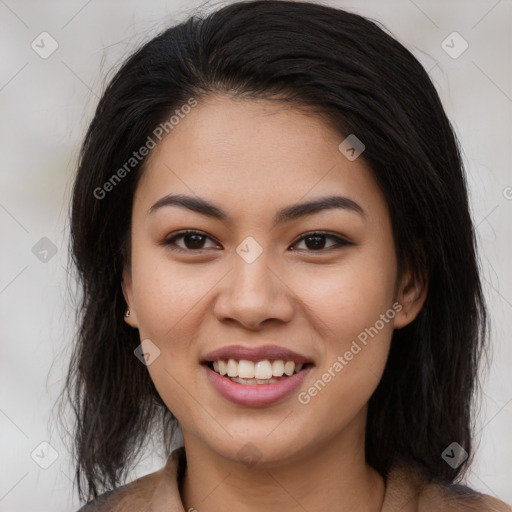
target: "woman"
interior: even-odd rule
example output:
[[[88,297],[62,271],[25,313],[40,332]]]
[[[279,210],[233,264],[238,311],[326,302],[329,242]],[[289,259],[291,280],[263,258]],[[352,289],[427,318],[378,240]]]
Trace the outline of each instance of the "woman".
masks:
[[[68,381],[76,414],[77,480],[81,497],[90,501],[82,511],[278,511],[360,510],[369,511],[512,510],[505,503],[457,484],[471,460],[471,408],[477,384],[477,367],[486,339],[486,320],[464,174],[455,136],[427,73],[405,48],[370,21],[345,11],[307,3],[258,1],[229,5],[202,19],[193,18],[156,36],[127,60],[110,83],[100,101],[83,146],[74,189],[71,225],[72,251],[83,287],[83,316]],[[180,431],[184,446],[173,450],[163,469],[123,486],[123,479],[140,450],[152,437],[161,438],[168,451]]]

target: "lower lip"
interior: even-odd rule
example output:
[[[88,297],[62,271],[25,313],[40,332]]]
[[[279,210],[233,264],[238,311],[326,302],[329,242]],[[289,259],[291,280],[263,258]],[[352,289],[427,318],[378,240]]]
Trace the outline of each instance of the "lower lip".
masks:
[[[276,402],[291,394],[301,383],[311,368],[311,365],[291,376],[274,383],[266,384],[247,385],[234,382],[228,378],[221,375],[213,370],[208,365],[203,365],[206,371],[207,376],[215,389],[225,398],[236,404],[246,406],[265,406]]]

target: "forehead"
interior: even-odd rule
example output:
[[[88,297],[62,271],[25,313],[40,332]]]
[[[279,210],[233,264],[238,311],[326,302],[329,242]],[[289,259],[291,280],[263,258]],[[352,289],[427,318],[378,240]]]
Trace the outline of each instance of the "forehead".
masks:
[[[350,161],[337,149],[344,137],[319,115],[279,102],[264,100],[235,99],[225,96],[214,96],[201,102],[178,122],[150,154],[136,192],[135,205],[147,210],[165,194],[180,193],[202,197],[234,208],[253,205],[256,210],[275,211],[284,205],[322,196],[339,194],[358,201],[365,210],[386,209],[384,198],[363,158]]]

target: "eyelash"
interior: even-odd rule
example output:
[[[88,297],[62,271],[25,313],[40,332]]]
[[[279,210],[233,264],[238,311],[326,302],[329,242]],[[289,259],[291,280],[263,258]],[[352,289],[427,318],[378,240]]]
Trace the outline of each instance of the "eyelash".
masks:
[[[303,240],[317,236],[324,237],[327,239],[335,240],[337,244],[326,249],[310,250],[312,249],[300,249],[297,251],[306,251],[316,253],[325,252],[334,248],[340,248],[344,246],[354,245],[347,240],[341,237],[321,231],[312,231],[314,232],[309,232],[301,236],[293,245],[295,245]],[[188,249],[180,247],[175,244],[176,240],[183,238],[188,235],[199,235],[213,240],[213,239],[201,231],[191,230],[183,230],[162,241],[162,245],[168,246],[172,250],[180,252],[194,252],[198,253],[209,249],[208,248],[196,249]]]

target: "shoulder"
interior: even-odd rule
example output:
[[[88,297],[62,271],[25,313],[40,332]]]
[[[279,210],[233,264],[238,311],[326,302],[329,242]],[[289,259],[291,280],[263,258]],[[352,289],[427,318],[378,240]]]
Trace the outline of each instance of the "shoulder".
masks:
[[[103,494],[99,496],[99,497],[83,506],[75,512],[102,512],[108,510],[108,502],[117,491],[110,491]]]
[[[512,507],[500,500],[489,495],[483,494],[463,485],[446,484],[441,482],[435,483],[433,482],[426,486],[420,496],[420,504],[424,507],[422,509],[420,505],[419,511],[430,510],[432,505],[438,506],[440,511],[452,512],[474,512],[512,512]]]
[[[186,465],[185,448],[179,447],[172,452],[163,468],[153,473],[144,476],[130,483],[111,491],[104,493],[82,507],[76,512],[138,512],[143,511],[148,512],[153,509],[175,511],[182,510],[178,486],[178,482],[182,476]]]
[[[464,485],[445,482],[431,477],[422,468],[411,465],[403,464],[393,467],[387,478],[387,490],[385,503],[389,507],[383,507],[383,511],[399,509],[405,512],[430,512],[434,511],[439,512],[512,512],[512,507],[499,499],[478,492]]]
[[[159,473],[158,471],[138,479],[128,484],[102,494],[95,499],[82,506],[77,512],[112,512],[138,510],[142,510],[144,505],[147,505],[153,494],[156,484],[155,482]]]

